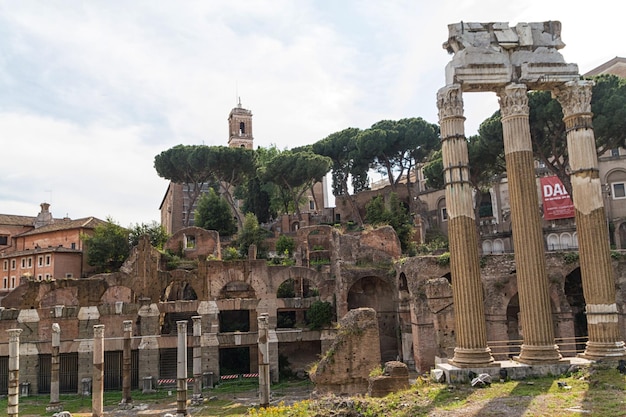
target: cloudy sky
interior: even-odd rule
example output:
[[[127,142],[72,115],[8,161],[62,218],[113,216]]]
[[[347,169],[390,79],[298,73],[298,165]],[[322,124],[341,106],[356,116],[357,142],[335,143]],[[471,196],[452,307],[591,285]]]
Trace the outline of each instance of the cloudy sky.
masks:
[[[447,24],[463,21],[516,23],[561,20],[565,61],[578,64],[582,74],[617,56],[626,56],[623,38],[623,17],[626,6],[607,0],[589,2],[528,0],[518,2],[451,0],[309,0],[104,1],[0,0],[0,191],[0,214],[36,215],[41,202],[48,201],[55,216],[112,218],[123,226],[160,219],[158,209],[168,184],[153,170],[154,155],[178,144],[227,145],[227,117],[240,96],[243,107],[252,110],[255,146],[277,145],[281,149],[312,143],[347,127],[366,128],[380,120],[419,116],[436,124],[436,91],[444,85],[444,67],[451,58],[441,46],[447,38]],[[482,121],[498,108],[494,94],[466,94],[466,131],[471,135]]]

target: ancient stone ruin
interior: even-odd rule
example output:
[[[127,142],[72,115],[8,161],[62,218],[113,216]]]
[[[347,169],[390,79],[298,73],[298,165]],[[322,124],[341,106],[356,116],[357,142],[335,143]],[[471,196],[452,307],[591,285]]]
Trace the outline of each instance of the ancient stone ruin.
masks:
[[[339,331],[335,339],[315,368],[308,374],[316,386],[316,394],[330,393],[348,395],[362,394],[368,391],[368,378],[371,371],[380,366],[381,359],[380,352],[378,325],[376,311],[370,308],[359,308],[350,311],[339,323]]]
[[[373,376],[369,378],[368,395],[372,397],[383,397],[390,393],[407,389],[410,388],[408,367],[404,363],[397,361],[390,361],[385,364],[383,374],[378,376]]]

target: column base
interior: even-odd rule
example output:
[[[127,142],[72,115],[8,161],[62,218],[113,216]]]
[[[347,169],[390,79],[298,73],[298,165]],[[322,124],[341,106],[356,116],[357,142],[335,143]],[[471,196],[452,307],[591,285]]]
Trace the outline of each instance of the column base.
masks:
[[[595,361],[605,359],[612,359],[614,360],[626,358],[626,347],[624,341],[609,343],[591,342],[587,342],[585,352],[579,355],[582,358]]]
[[[472,349],[458,348],[458,347],[454,349],[454,357],[448,361],[449,364],[460,368],[483,367],[495,366],[495,362],[491,352],[490,348],[480,348]]]
[[[522,344],[520,355],[513,358],[517,362],[528,364],[545,364],[556,363],[562,360],[562,356],[557,345],[547,345],[543,346],[539,345],[528,345]]]

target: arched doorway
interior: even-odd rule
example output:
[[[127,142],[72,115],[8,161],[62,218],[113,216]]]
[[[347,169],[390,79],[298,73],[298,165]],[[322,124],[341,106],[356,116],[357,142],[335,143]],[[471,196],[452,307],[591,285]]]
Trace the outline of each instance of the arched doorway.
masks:
[[[399,354],[398,343],[398,320],[393,287],[389,284],[380,278],[375,276],[368,276],[360,279],[353,284],[348,293],[348,306],[349,310],[364,307],[369,307],[374,309],[377,313],[380,340],[381,358],[383,362],[392,360],[396,360]]]
[[[521,341],[522,337],[520,331],[520,310],[518,293],[516,293],[510,300],[508,304],[506,313],[507,317],[507,334],[509,342],[509,347],[508,351],[510,357],[517,355],[520,351]]]
[[[576,268],[571,273],[566,276],[564,288],[567,301],[571,307],[574,320],[574,334],[577,339],[576,348],[577,351],[583,351],[585,348],[585,342],[580,340],[579,338],[585,338],[588,336],[587,325],[587,318],[585,312],[585,302],[583,294],[580,268]]]

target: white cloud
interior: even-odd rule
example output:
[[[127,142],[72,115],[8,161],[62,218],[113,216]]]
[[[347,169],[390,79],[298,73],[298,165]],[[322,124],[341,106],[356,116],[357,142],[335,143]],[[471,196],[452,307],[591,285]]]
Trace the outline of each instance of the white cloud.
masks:
[[[0,183],[0,213],[35,215],[40,202],[51,199],[54,215],[112,217],[124,225],[160,218],[157,209],[167,185],[152,167],[154,155],[179,143],[227,144],[227,114],[241,96],[243,106],[253,111],[255,143],[263,147],[275,143],[281,148],[311,143],[348,126],[365,128],[382,119],[420,116],[431,122],[437,122],[436,92],[444,83],[444,67],[450,58],[441,46],[447,36],[447,24],[462,21],[524,21],[561,20],[566,48],[562,51],[568,62],[578,62],[582,73],[624,52],[621,48],[621,6],[600,0],[582,9],[568,1],[508,3],[497,1],[470,1],[416,2],[412,0],[318,1],[167,1],[48,2],[0,0],[0,139],[4,168]],[[494,94],[470,94],[465,99],[467,134],[473,134],[481,121],[498,109]]]

